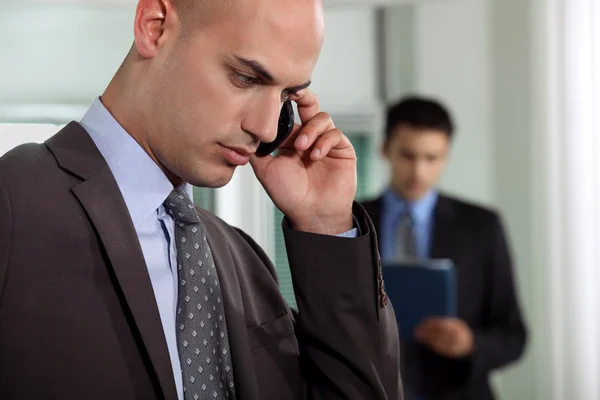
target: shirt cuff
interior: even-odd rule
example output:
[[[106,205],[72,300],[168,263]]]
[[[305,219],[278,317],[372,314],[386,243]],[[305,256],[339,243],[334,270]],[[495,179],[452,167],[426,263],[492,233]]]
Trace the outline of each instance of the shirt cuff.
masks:
[[[357,238],[359,234],[359,228],[358,230],[359,225],[357,220],[355,216],[353,214],[353,218],[354,228],[348,231],[338,235],[335,235],[339,237],[352,238]]]
[[[351,230],[335,236],[349,238],[356,238],[358,235],[358,229],[356,228],[354,228]]]

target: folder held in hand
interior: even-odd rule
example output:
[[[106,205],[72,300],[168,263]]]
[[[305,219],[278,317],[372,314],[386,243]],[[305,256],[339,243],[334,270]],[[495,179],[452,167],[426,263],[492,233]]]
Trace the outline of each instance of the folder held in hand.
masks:
[[[456,274],[454,266],[451,260],[443,259],[435,260],[419,260],[403,262],[390,262],[384,263],[382,272],[387,294],[394,308],[399,330],[400,338],[405,341],[414,341],[413,331],[424,318],[435,316],[456,317],[457,313]]]

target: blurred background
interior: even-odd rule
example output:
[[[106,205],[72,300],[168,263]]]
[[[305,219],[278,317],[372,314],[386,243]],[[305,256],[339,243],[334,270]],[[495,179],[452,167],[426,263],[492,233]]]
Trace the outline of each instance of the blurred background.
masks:
[[[440,186],[445,191],[498,210],[504,218],[514,258],[518,292],[531,333],[525,356],[516,364],[495,374],[494,385],[503,400],[600,400],[600,236],[600,12],[599,0],[326,0],[326,41],[313,80],[313,89],[320,97],[323,110],[332,114],[335,122],[353,141],[359,157],[357,198],[376,196],[388,185],[388,171],[380,155],[386,104],[412,92],[432,96],[448,105],[458,126],[450,161]],[[18,1],[0,0],[0,154],[23,142],[45,140],[69,120],[78,120],[96,96],[100,95],[133,43],[132,25],[136,2],[132,0],[74,0]],[[274,260],[279,271],[282,291],[292,305],[294,300],[280,227],[281,217],[247,167],[237,171],[231,184],[219,190],[197,189],[194,201],[254,236]]]

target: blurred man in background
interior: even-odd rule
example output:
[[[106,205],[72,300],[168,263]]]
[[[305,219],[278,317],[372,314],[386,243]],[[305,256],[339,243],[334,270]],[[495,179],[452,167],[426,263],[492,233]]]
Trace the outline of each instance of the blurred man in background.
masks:
[[[389,164],[391,175],[390,187],[378,198],[363,203],[373,220],[380,239],[380,250],[383,261],[401,258],[436,259],[451,259],[457,272],[458,318],[447,318],[432,316],[421,323],[414,332],[416,343],[402,343],[402,370],[407,399],[430,400],[489,400],[495,398],[488,382],[490,372],[518,359],[524,350],[527,336],[514,286],[511,257],[499,215],[495,212],[440,193],[436,186],[448,158],[454,129],[451,116],[444,106],[434,100],[410,96],[389,108],[383,154]]]

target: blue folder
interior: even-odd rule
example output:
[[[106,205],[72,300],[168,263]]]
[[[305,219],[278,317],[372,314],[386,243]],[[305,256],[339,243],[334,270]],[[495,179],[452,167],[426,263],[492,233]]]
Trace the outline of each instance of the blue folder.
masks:
[[[433,316],[457,317],[456,271],[451,260],[443,259],[399,262],[387,262],[383,264],[382,272],[387,294],[394,308],[396,316],[401,340],[410,342],[414,340],[413,331],[423,319]]]

